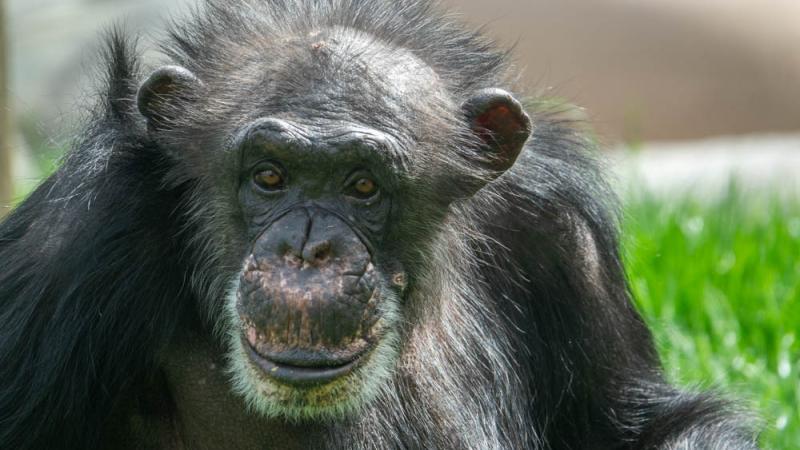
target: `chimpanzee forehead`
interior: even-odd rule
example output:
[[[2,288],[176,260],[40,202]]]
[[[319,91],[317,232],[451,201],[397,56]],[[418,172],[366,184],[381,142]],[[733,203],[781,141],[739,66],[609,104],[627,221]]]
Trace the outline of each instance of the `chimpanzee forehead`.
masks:
[[[287,57],[277,72],[271,75],[269,80],[273,106],[281,105],[293,113],[304,115],[322,114],[332,119],[353,119],[362,116],[372,122],[385,120],[396,125],[418,116],[414,110],[429,109],[432,103],[440,100],[441,83],[436,72],[409,50],[393,47],[366,33],[344,28],[313,31],[288,43]]]
[[[438,75],[423,61],[408,49],[389,45],[373,35],[363,32],[346,28],[334,28],[311,32],[299,44],[304,47],[305,52],[298,52],[298,56],[305,58],[330,77],[329,81],[373,82],[379,87],[390,88],[402,96],[418,91],[437,89],[439,82]],[[362,85],[361,88],[369,88],[369,85]]]

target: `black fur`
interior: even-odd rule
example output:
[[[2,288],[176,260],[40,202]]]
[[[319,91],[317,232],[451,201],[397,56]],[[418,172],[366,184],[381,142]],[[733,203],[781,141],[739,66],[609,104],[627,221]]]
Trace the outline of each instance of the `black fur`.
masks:
[[[491,447],[544,449],[755,448],[752,430],[740,424],[730,406],[710,395],[681,392],[665,383],[650,334],[631,301],[619,255],[614,200],[587,149],[592,147],[571,125],[540,109],[534,99],[527,110],[534,122],[533,136],[515,167],[471,198],[454,203],[445,213],[446,235],[459,239],[443,262],[461,260],[456,266],[482,304],[451,306],[466,323],[449,322],[474,351],[471,362],[437,361],[452,370],[449,382],[463,392],[447,392],[426,367],[431,379],[413,379],[413,371],[400,372],[396,399],[378,397],[370,416],[323,426],[324,443],[333,448],[442,448]],[[196,317],[208,337],[219,313],[225,278],[214,273],[230,271],[237,262],[221,259],[218,249],[235,238],[212,232],[225,211],[209,180],[211,161],[173,155],[147,133],[144,121],[135,108],[136,88],[142,77],[135,49],[119,31],[107,39],[105,87],[100,103],[60,168],[0,225],[0,448],[101,448],[113,422],[147,410],[126,411],[145,394],[161,393],[158,382],[163,352],[189,317]],[[452,99],[459,104],[480,88],[507,87],[508,56],[475,33],[463,31],[426,0],[251,0],[229,3],[212,1],[190,21],[176,25],[163,49],[172,61],[196,73],[211,95],[199,100],[202,106],[186,108],[175,142],[191,138],[218,143],[222,118],[231,117],[244,101],[274,101],[236,90],[238,81],[259,76],[264,65],[273,74],[292,69],[258,59],[265,52],[280,52],[275,39],[325,25],[359,29],[390,45],[410,50],[438,74]],[[470,414],[448,414],[442,403],[463,397],[465,410],[497,401],[497,411],[480,411],[483,423],[470,423]],[[369,100],[353,107],[352,117],[382,121]],[[418,247],[421,268],[432,258],[427,249],[443,244],[435,241]],[[169,414],[174,407],[167,393],[157,414]],[[508,362],[502,371],[490,366],[500,360]],[[131,437],[131,442],[153,441],[153,437]],[[181,444],[167,439],[162,446]]]

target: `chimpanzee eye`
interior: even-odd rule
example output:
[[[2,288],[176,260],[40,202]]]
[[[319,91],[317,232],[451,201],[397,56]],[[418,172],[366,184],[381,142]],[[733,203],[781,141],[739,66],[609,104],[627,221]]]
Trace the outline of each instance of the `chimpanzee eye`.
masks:
[[[371,197],[377,193],[378,187],[376,183],[370,178],[363,177],[356,180],[352,187],[353,195],[359,198],[367,198]]]
[[[281,190],[284,186],[285,180],[283,175],[277,168],[268,168],[254,173],[254,182],[263,189],[270,191]]]

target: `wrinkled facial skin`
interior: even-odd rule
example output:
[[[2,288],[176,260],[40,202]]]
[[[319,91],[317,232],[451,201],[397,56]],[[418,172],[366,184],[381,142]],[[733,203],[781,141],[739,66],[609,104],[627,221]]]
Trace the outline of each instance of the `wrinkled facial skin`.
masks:
[[[340,123],[335,127],[311,129],[289,121],[264,117],[245,127],[235,145],[242,156],[240,198],[252,243],[227,303],[229,319],[235,323],[229,339],[235,388],[249,401],[251,407],[265,415],[298,418],[336,417],[366,402],[386,379],[396,356],[397,322],[406,278],[399,263],[379,255],[392,202],[392,187],[398,182],[386,171],[391,138],[378,131]]]
[[[377,307],[380,297],[377,271],[373,265],[368,251],[348,225],[336,216],[323,210],[297,208],[274,222],[257,241],[242,273],[236,308],[245,327],[246,340],[256,360],[272,378],[289,383],[321,382],[347,372],[370,348],[377,339],[375,327],[379,314]]]

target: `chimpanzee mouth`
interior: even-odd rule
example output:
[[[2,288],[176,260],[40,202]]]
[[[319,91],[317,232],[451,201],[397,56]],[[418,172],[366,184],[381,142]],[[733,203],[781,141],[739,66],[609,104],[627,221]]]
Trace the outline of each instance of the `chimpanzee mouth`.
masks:
[[[251,361],[256,365],[270,378],[276,381],[299,387],[319,385],[328,383],[349,374],[364,360],[372,346],[366,348],[349,357],[323,357],[298,352],[290,356],[278,355],[265,355],[259,352],[244,338],[242,340]]]

